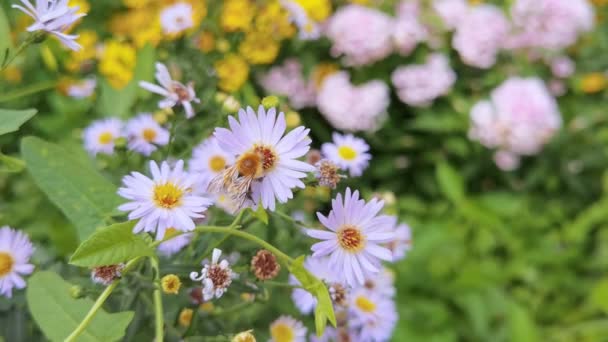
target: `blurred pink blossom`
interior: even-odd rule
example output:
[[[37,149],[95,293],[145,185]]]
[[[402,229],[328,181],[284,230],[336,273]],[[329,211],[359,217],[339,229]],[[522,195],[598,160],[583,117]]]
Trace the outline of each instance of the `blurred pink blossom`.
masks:
[[[571,76],[575,71],[575,65],[573,61],[568,57],[564,56],[560,56],[552,60],[550,65],[552,73],[556,77],[563,78],[567,78]]]
[[[518,168],[520,164],[520,157],[516,154],[509,152],[510,151],[498,150],[494,155],[494,159],[495,163],[501,170],[506,171],[510,171],[514,170]]]
[[[325,33],[332,42],[331,54],[335,57],[345,55],[345,64],[353,66],[358,66],[370,64],[380,60],[387,56],[392,52],[393,46],[392,36],[394,23],[391,17],[380,11],[362,6],[352,4],[343,7],[336,11],[328,21]]]
[[[319,110],[328,121],[337,129],[348,131],[372,131],[377,129],[386,110],[390,102],[388,86],[383,81],[375,80],[356,86],[350,82],[348,73],[343,71],[328,76],[324,81],[317,96],[317,105]]]
[[[453,30],[457,27],[461,20],[466,14],[468,10],[468,3],[464,0],[433,0],[432,5],[433,9],[442,20],[445,28],[449,30]]]
[[[509,31],[509,23],[501,10],[497,7],[492,5],[483,4],[474,7],[470,7],[462,19],[458,21],[452,43],[454,49],[457,50],[462,60],[465,64],[484,69],[490,68],[496,61],[496,56],[502,47],[504,39],[506,39]]]
[[[438,53],[434,53],[427,58],[427,62],[423,64],[403,66],[396,69],[392,74],[392,82],[401,101],[412,106],[429,106],[435,98],[445,95],[449,92],[456,79],[456,75],[449,65],[449,61],[445,55]]]
[[[419,21],[420,13],[420,7],[418,1],[411,1],[403,0],[398,5],[396,10],[397,16],[394,21],[393,35],[393,39],[396,50],[403,55],[409,55],[416,47],[418,43],[425,41],[428,37],[428,31],[424,25]]]
[[[546,142],[558,131],[562,124],[561,116],[556,102],[540,79],[536,78],[523,78],[513,77],[503,82],[499,87],[492,91],[490,99],[481,101],[474,105],[471,111],[471,127],[469,131],[469,138],[478,141],[485,146],[518,155],[533,155],[538,153]],[[503,166],[507,164],[504,157],[496,157],[504,162]]]
[[[295,109],[300,109],[306,107],[314,106],[316,102],[316,97],[314,84],[312,81],[304,79],[301,63],[296,58],[291,58],[284,61],[283,65],[274,66],[266,73],[259,78],[259,82],[266,92],[270,95],[277,95],[286,96],[289,100],[291,106]]]

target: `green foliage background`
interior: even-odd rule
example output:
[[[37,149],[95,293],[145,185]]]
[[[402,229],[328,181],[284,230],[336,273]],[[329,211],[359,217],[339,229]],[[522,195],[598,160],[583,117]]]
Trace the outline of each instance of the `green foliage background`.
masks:
[[[453,92],[427,109],[413,109],[401,104],[393,93],[388,121],[378,133],[362,135],[372,145],[373,161],[363,177],[346,181],[341,187],[348,185],[361,189],[368,196],[375,192],[393,191],[396,199],[388,208],[413,228],[413,248],[406,259],[394,266],[400,319],[393,341],[608,341],[608,178],[605,170],[608,163],[608,124],[606,109],[607,91],[592,95],[581,93],[578,81],[585,73],[608,70],[608,25],[603,21],[569,53],[577,63],[577,76],[570,81],[568,94],[558,99],[565,126],[539,156],[526,158],[520,170],[506,173],[495,169],[489,150],[467,139],[468,113],[471,105],[510,75],[538,75],[548,80],[550,71],[539,63],[504,55],[493,69],[482,72],[461,64],[455,52],[446,50],[459,77]],[[155,102],[133,85],[117,93],[102,81],[96,100],[72,100],[51,89],[20,97],[21,92],[51,85],[62,72],[47,69],[37,48],[31,48],[20,61],[25,80],[18,86],[0,80],[0,108],[36,108],[39,113],[16,132],[0,135],[0,223],[23,229],[35,240],[37,249],[34,259],[38,270],[52,270],[85,289],[85,297],[95,298],[102,290],[89,284],[88,270],[66,265],[77,245],[96,228],[110,223],[117,199],[113,195],[122,175],[130,170],[143,168],[143,158],[135,156],[91,160],[80,147],[80,131],[94,118],[116,115],[128,118],[138,111],[154,109]],[[190,147],[204,138],[223,117],[220,105],[214,102],[215,80],[208,74],[217,55],[204,56],[181,43],[157,49],[147,47],[139,51],[137,78],[151,79],[153,62],[161,55],[178,64],[201,88],[202,109],[190,125],[184,125],[176,150],[188,157]],[[276,288],[265,305],[252,305],[199,320],[195,330],[232,332],[253,328],[264,337],[268,323],[283,313],[296,313],[286,289]],[[107,312],[134,310],[135,318],[126,331],[126,339],[151,340],[152,313],[144,300],[136,300],[145,287],[130,277],[105,306]],[[29,341],[43,338],[29,311],[22,290],[12,302],[0,298],[0,334],[8,341]],[[272,214],[268,227],[256,221],[249,231],[270,241],[294,257],[306,253],[311,242],[300,235],[292,224]],[[376,65],[351,71],[356,82],[372,79],[388,80],[391,70],[398,65],[421,60],[427,52],[422,47],[406,59],[394,56]],[[187,277],[193,257],[202,259],[221,236],[201,240],[172,262],[163,261],[160,269]],[[308,69],[320,60],[328,60],[328,42],[324,41],[312,47],[285,43],[280,58],[297,55]],[[328,140],[332,129],[314,109],[300,112],[317,146]],[[87,198],[101,205],[99,221],[73,224],[91,217],[88,212],[79,217],[78,207]],[[288,206],[298,209],[313,201],[326,203],[318,209],[327,210],[327,197],[313,191],[302,194]],[[189,303],[185,295],[176,299],[166,298],[166,322],[175,322],[180,309]],[[222,249],[242,251],[242,268],[257,247],[231,238]],[[256,104],[262,93],[252,81],[235,96],[245,104]],[[37,155],[31,134],[59,144],[45,154]],[[116,8],[117,1],[92,2],[94,12]],[[66,55],[53,40],[46,44],[59,60]],[[104,19],[91,14],[82,26],[95,27]],[[5,40],[4,18],[0,10],[0,48]],[[218,213],[212,220],[226,225],[231,219]],[[240,302],[237,295],[220,303],[227,307]],[[55,297],[52,293],[38,293],[40,302]],[[44,174],[46,164],[54,168],[53,174]],[[606,16],[604,8],[598,8],[600,19]],[[70,185],[82,193],[76,198]],[[140,266],[143,276],[152,271]]]

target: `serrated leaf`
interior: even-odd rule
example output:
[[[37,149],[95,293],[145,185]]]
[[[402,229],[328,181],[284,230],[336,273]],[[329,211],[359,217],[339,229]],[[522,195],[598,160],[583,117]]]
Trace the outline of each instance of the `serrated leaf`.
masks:
[[[333,306],[329,292],[325,284],[321,280],[317,278],[304,267],[304,256],[301,256],[288,266],[289,271],[300,281],[302,287],[314,296],[317,300],[317,305],[315,309],[315,325],[317,336],[321,336],[323,333],[328,321],[335,327],[337,323]]]
[[[460,200],[464,198],[464,181],[460,174],[446,162],[441,162],[436,169],[436,178],[439,185],[440,189],[446,197],[455,202]]]
[[[21,148],[22,156],[26,163],[27,168],[36,183],[48,197],[66,216],[76,227],[81,241],[87,238],[96,228],[106,226],[109,218],[114,209],[122,202],[116,193],[117,187],[98,173],[89,161],[76,154],[71,154],[59,146],[34,137],[27,137],[22,140]]]
[[[37,113],[36,109],[17,110],[5,109],[0,109],[0,135],[1,135],[17,131],[21,126],[30,119]]]
[[[132,231],[135,221],[124,222],[96,230],[91,236],[80,245],[71,257],[70,263],[74,265],[86,267],[92,267],[122,263],[141,256],[155,256],[154,251],[140,235],[135,235]]]
[[[258,205],[258,207],[256,211],[253,211],[251,208],[251,213],[253,217],[257,218],[258,220],[262,222],[266,225],[268,225],[269,221],[269,219],[267,211],[260,205]]]
[[[93,304],[92,300],[86,298],[82,299],[76,299],[71,296],[69,291],[72,285],[53,272],[47,271],[36,272],[29,280],[26,294],[27,302],[31,313],[34,319],[47,338],[52,341],[62,341],[71,334],[74,329],[78,326]],[[123,312],[110,314],[100,309],[87,327],[77,340],[83,342],[103,341],[103,342],[120,340],[124,336],[125,330],[133,318],[134,312]]]

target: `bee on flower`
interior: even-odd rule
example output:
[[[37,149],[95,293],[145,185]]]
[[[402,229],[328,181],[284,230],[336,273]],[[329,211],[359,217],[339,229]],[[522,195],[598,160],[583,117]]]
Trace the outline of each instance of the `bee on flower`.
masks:
[[[123,130],[123,123],[119,119],[113,118],[99,120],[94,122],[85,129],[83,133],[84,145],[85,148],[93,157],[99,153],[110,155],[114,154],[115,143],[118,138],[124,137]]]
[[[168,145],[170,136],[169,131],[160,126],[151,114],[143,113],[127,122],[126,127],[126,132],[128,140],[128,146],[129,150],[135,151],[147,156],[148,156],[158,148],[158,146]]]
[[[220,298],[231,284],[233,279],[237,277],[237,274],[233,272],[227,259],[220,260],[220,258],[222,251],[217,248],[213,250],[211,263],[206,263],[200,273],[194,272],[190,273],[190,278],[195,281],[201,281],[203,286],[202,291],[203,298],[206,302],[215,298]]]
[[[156,63],[156,72],[155,76],[160,85],[153,84],[148,82],[142,81],[139,84],[142,88],[165,97],[163,100],[159,101],[158,106],[159,108],[164,109],[173,107],[179,104],[184,108],[186,114],[186,118],[192,118],[195,114],[192,106],[192,102],[196,103],[200,103],[200,100],[195,95],[192,81],[186,85],[172,79],[166,66],[161,63]]]
[[[31,274],[34,269],[34,265],[30,264],[29,261],[34,251],[34,248],[28,236],[22,232],[5,226],[0,229],[0,295],[10,298],[12,297],[12,292],[14,288],[21,289],[25,287],[26,283],[22,276]]]
[[[225,193],[234,200],[239,209],[246,204],[261,205],[265,208],[274,211],[277,200],[283,204],[293,197],[292,189],[306,187],[301,179],[306,177],[306,173],[314,171],[314,167],[297,159],[303,156],[309,151],[311,140],[308,136],[309,130],[302,126],[296,128],[285,135],[286,126],[285,115],[281,112],[277,117],[275,108],[270,108],[267,113],[263,106],[260,106],[257,113],[250,107],[239,110],[239,121],[232,116],[228,117],[230,129],[222,128],[217,128],[214,133],[220,147],[234,156],[236,162],[211,180],[209,187],[210,193]]]
[[[162,240],[170,227],[183,232],[193,231],[195,227],[194,219],[204,218],[204,213],[212,203],[209,199],[192,193],[192,186],[199,178],[188,173],[183,170],[184,162],[180,159],[172,169],[165,160],[160,166],[154,161],[150,161],[150,171],[153,177],[152,179],[138,172],[133,172],[123,178],[123,187],[119,188],[118,194],[129,201],[117,208],[122,211],[130,212],[128,216],[129,220],[139,220],[133,229],[133,233],[146,232],[156,232],[156,240]]]
[[[74,6],[70,7],[67,0],[36,0],[36,7],[28,0],[20,0],[23,5],[12,5],[13,8],[18,9],[34,19],[35,22],[26,29],[29,32],[43,31],[54,36],[66,47],[75,51],[80,50],[81,46],[76,41],[78,35],[67,34],[68,29],[82,17],[86,15],[85,13],[79,13],[79,6]]]

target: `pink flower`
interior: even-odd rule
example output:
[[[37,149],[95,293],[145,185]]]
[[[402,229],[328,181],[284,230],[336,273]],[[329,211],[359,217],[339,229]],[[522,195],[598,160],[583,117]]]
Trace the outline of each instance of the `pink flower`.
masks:
[[[306,107],[314,106],[316,102],[316,98],[314,82],[304,79],[301,62],[294,58],[286,59],[283,64],[273,67],[265,74],[260,77],[259,82],[268,94],[279,95],[286,96],[289,100],[291,106],[295,109],[300,109]]]
[[[470,8],[462,19],[458,21],[452,43],[453,47],[459,54],[464,63],[476,67],[484,69],[490,68],[496,61],[496,56],[500,50],[509,30],[509,23],[500,9],[495,6],[483,4]]]
[[[426,28],[418,19],[420,14],[419,5],[418,1],[402,1],[397,8],[397,16],[394,22],[393,37],[395,48],[403,55],[408,55],[415,49],[417,44],[424,41],[428,38],[428,32]]]
[[[358,66],[370,64],[380,60],[387,56],[392,52],[393,44],[392,40],[393,24],[393,19],[389,16],[377,10],[357,5],[347,5],[338,10],[328,21],[325,33],[332,42],[331,54],[336,57],[341,55],[345,55],[345,61],[347,65]]]
[[[516,154],[506,151],[498,150],[494,155],[494,159],[495,163],[501,170],[506,171],[510,171],[514,170],[518,168],[520,164],[520,157]]]
[[[546,142],[555,134],[562,124],[561,116],[556,102],[540,79],[536,78],[523,78],[513,77],[504,82],[492,92],[490,100],[483,100],[474,105],[471,111],[472,126],[469,132],[469,137],[489,148],[496,148],[501,151],[516,155],[533,155],[538,153]],[[506,169],[505,165],[516,165],[513,157],[502,153],[496,156],[497,163],[501,168]]]
[[[361,85],[357,86],[350,83],[348,73],[344,72],[338,72],[327,77],[324,81],[317,96],[317,105],[320,112],[335,128],[348,131],[372,131],[377,129],[390,102],[388,86],[383,82],[378,80],[370,81]]]
[[[550,65],[552,73],[556,77],[563,78],[567,78],[571,76],[575,71],[575,65],[571,58],[565,56],[561,56],[556,58],[551,61]]]
[[[402,66],[395,70],[392,75],[392,82],[401,101],[412,106],[419,106],[423,107],[431,105],[432,101],[439,96],[446,95],[450,90],[456,79],[456,74],[450,67],[448,59],[442,54],[436,53],[429,56],[425,64]]]
[[[452,30],[457,27],[461,20],[466,14],[468,10],[468,6],[466,0],[434,0],[432,3],[433,8],[442,20],[445,28],[449,30]]]
[[[576,42],[579,34],[591,30],[594,22],[594,13],[591,4],[586,0],[516,0],[511,9],[511,15],[516,32],[510,41],[509,45],[514,48],[535,47],[547,49],[562,49]]]

